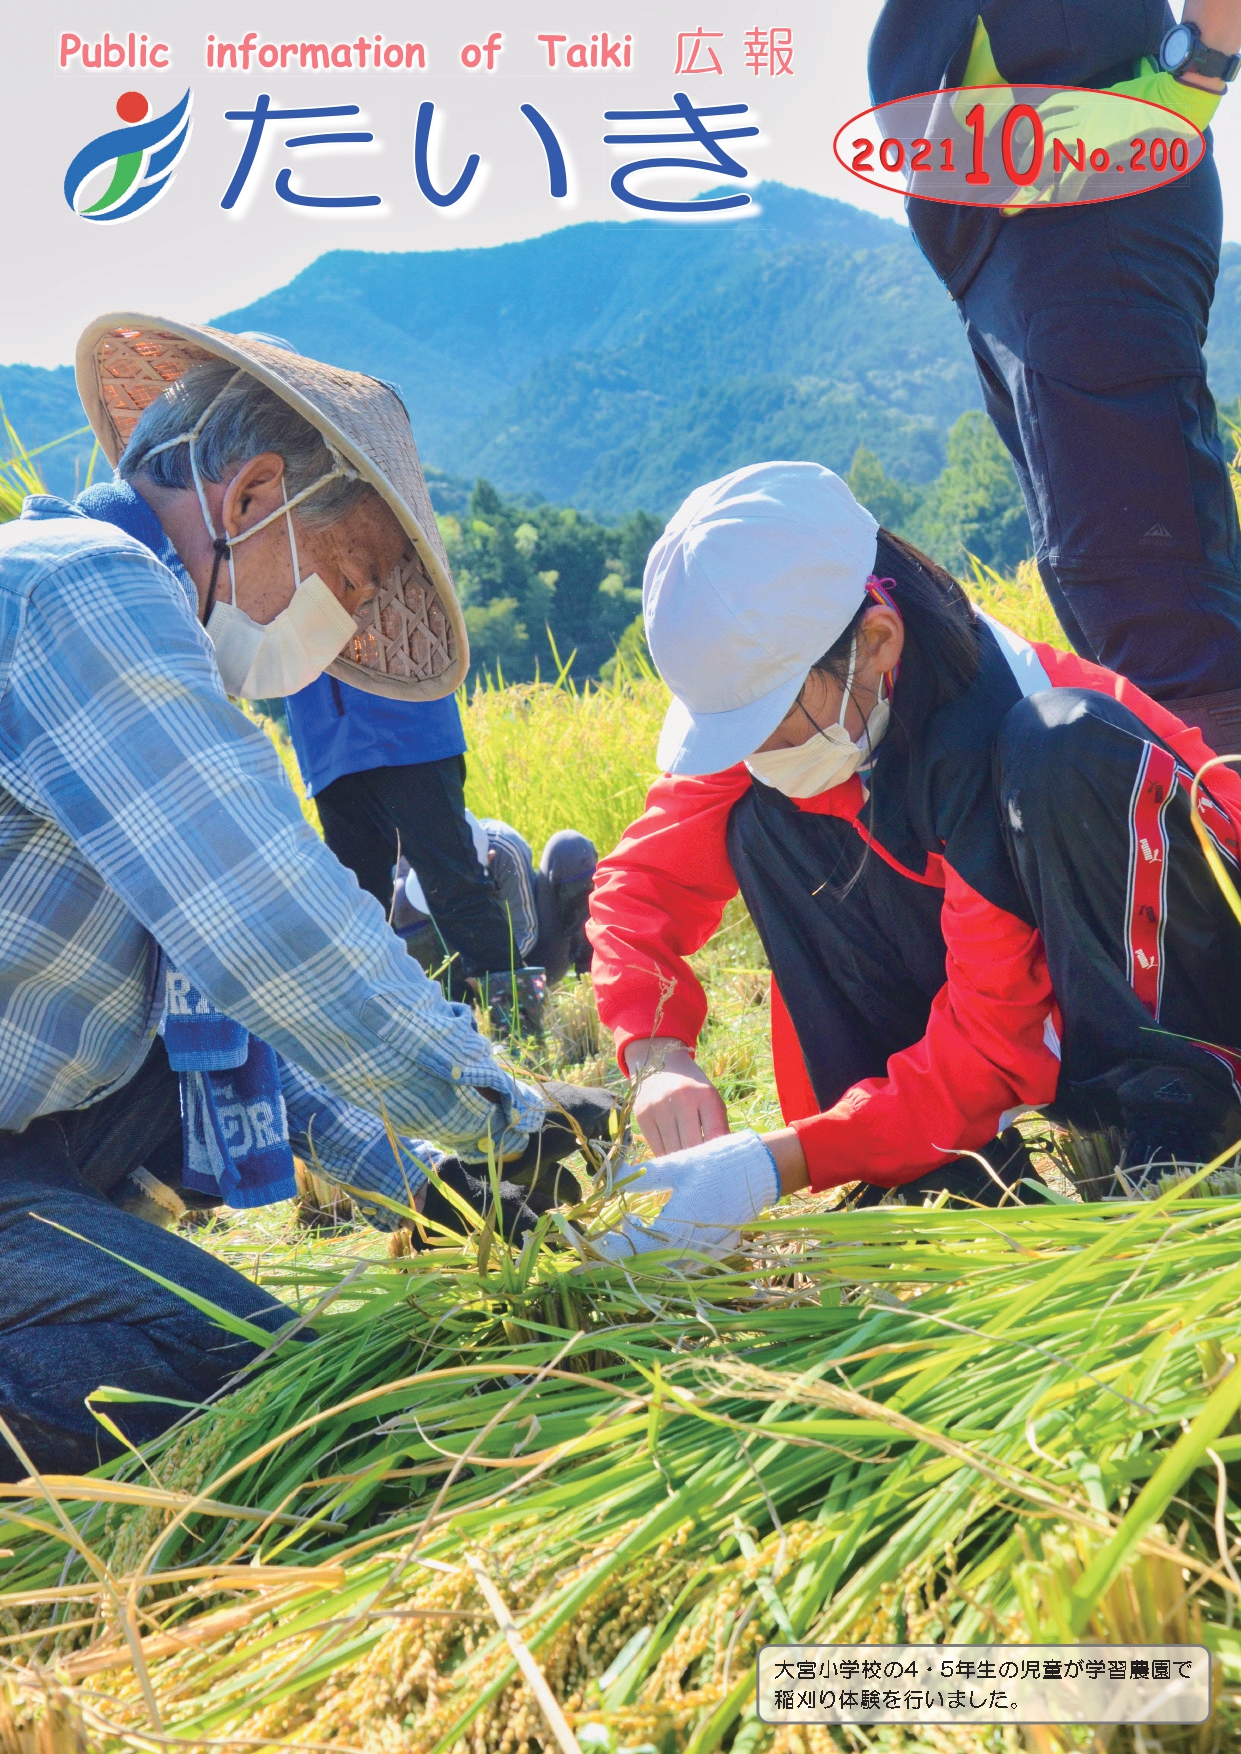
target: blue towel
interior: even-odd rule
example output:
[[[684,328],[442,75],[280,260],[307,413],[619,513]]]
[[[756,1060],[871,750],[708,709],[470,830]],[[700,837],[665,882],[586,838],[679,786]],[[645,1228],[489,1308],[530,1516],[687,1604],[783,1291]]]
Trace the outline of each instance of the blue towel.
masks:
[[[232,1207],[256,1207],[296,1196],[294,1167],[277,1058],[273,1049],[215,1008],[187,976],[169,970],[163,1033],[170,1066],[180,1074],[183,1152],[182,1181],[187,1188],[219,1197]]]
[[[166,999],[163,1036],[171,1067],[178,1072],[194,1072],[235,1069],[246,1064],[249,1048],[249,1032],[218,1010],[186,976],[169,969],[166,982]]]

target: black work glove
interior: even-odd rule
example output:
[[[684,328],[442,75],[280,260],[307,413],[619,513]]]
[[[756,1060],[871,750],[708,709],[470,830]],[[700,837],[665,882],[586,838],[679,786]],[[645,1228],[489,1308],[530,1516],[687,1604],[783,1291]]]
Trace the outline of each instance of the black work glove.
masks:
[[[581,1147],[581,1137],[603,1149],[597,1153],[600,1158],[610,1142],[610,1121],[618,1106],[618,1098],[606,1088],[581,1086],[547,1080],[541,1086],[549,1105],[541,1130],[530,1135],[527,1145],[520,1155],[505,1162],[502,1171],[505,1179],[529,1188],[545,1186],[556,1179],[547,1172]],[[567,1189],[565,1197],[572,1197],[572,1176],[562,1176],[558,1179]]]
[[[494,1229],[507,1240],[519,1247],[544,1211],[557,1202],[552,1191],[520,1187],[505,1178],[499,1183],[500,1209]],[[483,1218],[488,1217],[493,1207],[492,1187],[486,1164],[466,1164],[455,1157],[441,1161],[436,1172],[442,1184],[460,1196]],[[460,1235],[468,1235],[471,1228],[463,1215],[440,1187],[429,1180],[421,1217]],[[425,1246],[416,1221],[412,1227],[411,1244],[416,1252]],[[566,1190],[566,1198],[573,1198],[577,1190],[572,1176],[560,1178],[571,1185]],[[427,1233],[429,1241],[434,1241],[439,1232],[432,1230]]]
[[[542,1214],[556,1205],[577,1203],[582,1193],[573,1174],[561,1164],[582,1145],[572,1121],[588,1141],[608,1147],[611,1116],[618,1106],[616,1097],[605,1089],[547,1081],[542,1086],[550,1104],[541,1131],[532,1134],[523,1153],[500,1166],[500,1209],[496,1229],[519,1246]],[[445,1159],[437,1169],[438,1178],[485,1218],[494,1204],[487,1163],[467,1164],[454,1157]],[[460,1235],[469,1229],[463,1216],[441,1190],[429,1181],[422,1216]],[[415,1250],[423,1246],[415,1226],[411,1240]]]

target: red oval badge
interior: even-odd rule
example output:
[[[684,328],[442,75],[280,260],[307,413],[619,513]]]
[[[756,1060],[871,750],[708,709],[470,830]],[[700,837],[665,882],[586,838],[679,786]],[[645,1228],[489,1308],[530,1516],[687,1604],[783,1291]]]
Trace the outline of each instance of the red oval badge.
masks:
[[[858,114],[837,130],[832,150],[845,169],[874,186],[919,199],[1020,211],[1026,208],[1086,204],[1142,193],[1186,175],[1205,155],[1205,137],[1195,124],[1160,104],[1113,91],[1051,86],[1007,85],[954,88],[897,99]]]

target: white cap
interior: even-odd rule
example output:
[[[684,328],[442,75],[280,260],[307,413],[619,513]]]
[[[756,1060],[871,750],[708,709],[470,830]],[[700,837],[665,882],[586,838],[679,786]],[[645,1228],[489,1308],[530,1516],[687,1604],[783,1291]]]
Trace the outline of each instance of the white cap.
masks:
[[[751,755],[776,728],[793,703],[813,663],[834,644],[862,604],[875,561],[877,523],[838,476],[816,463],[769,462],[748,466],[696,490],[680,507],[651,551],[644,574],[643,609],[647,640],[656,666],[674,696],[660,736],[657,762],[664,773],[704,774],[722,771]]]

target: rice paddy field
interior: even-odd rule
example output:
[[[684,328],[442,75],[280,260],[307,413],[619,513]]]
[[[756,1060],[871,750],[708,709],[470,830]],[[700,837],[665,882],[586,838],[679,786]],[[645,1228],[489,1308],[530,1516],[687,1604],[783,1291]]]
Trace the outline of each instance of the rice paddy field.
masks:
[[[1043,1139],[1049,1193],[1035,1205],[981,1211],[800,1201],[760,1220],[730,1261],[689,1276],[650,1256],[625,1268],[582,1260],[563,1224],[606,1225],[611,1209],[597,1177],[517,1251],[487,1230],[407,1256],[343,1211],[326,1227],[285,1206],[213,1219],[193,1236],[287,1302],[299,1325],[217,1400],[152,1445],[84,1478],[40,1476],[0,1490],[0,1754],[109,1754],[122,1750],[330,1750],[338,1754],[892,1754],[1208,1754],[1241,1747],[1241,1183],[1216,1166],[1166,1182],[1155,1199],[1082,1203],[1070,1147]],[[1210,1723],[1192,1728],[771,1728],[755,1713],[754,1655],[767,1642],[1193,1642],[1212,1651],[1216,1700]],[[641,806],[666,697],[656,678],[623,671],[609,687],[482,688],[466,702],[472,807],[514,822],[537,849],[552,830],[574,825],[608,849]],[[778,1123],[766,1029],[767,976],[755,931],[736,903],[697,963],[711,1000],[702,1058],[740,1126]],[[586,978],[559,989],[543,1046],[521,1050],[530,1073],[618,1083]],[[1010,625],[1050,638],[1055,627],[1032,568],[1007,581],[978,571],[970,588]]]

